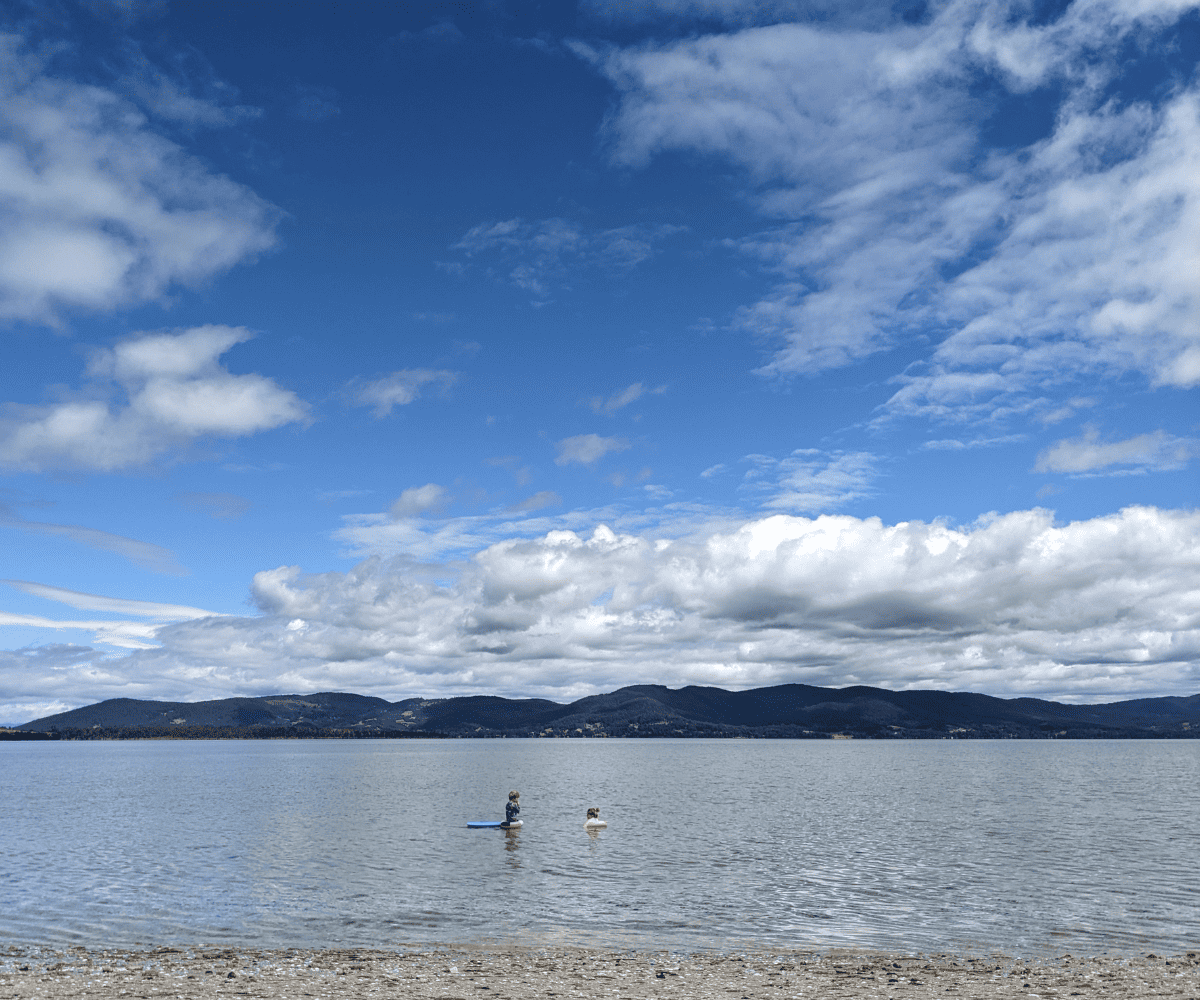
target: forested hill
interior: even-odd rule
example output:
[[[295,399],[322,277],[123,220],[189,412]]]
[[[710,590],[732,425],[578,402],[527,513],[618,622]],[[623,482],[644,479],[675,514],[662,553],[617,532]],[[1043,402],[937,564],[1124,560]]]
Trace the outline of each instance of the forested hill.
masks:
[[[52,733],[59,738],[352,737],[449,736],[460,737],[687,737],[832,738],[1194,738],[1200,734],[1200,696],[1151,698],[1096,705],[1075,706],[1029,698],[1002,699],[979,694],[930,691],[892,691],[862,686],[837,689],[794,684],[736,692],[695,686],[674,690],[658,685],[638,685],[564,704],[543,700],[476,696],[441,699],[411,699],[398,702],[346,693],[271,696],[184,703],[115,699],[30,722],[16,729],[22,733]]]

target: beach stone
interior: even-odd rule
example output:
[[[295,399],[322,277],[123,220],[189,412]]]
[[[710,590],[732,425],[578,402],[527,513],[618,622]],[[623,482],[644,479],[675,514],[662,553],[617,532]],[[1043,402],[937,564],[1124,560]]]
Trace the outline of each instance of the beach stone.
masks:
[[[46,949],[10,950],[8,962],[0,962],[1,1000],[157,1000],[210,1000],[217,997],[297,1000],[306,996],[327,1000],[463,1000],[467,997],[620,1000],[652,1000],[669,997],[703,1000],[778,1000],[809,997],[896,1000],[996,1000],[1005,996],[1200,999],[1200,965],[1195,955],[1158,957],[1118,956],[1044,958],[948,955],[919,956],[848,950],[741,952],[737,954],[548,946],[421,946],[370,951],[331,949],[227,949],[196,953],[120,950],[52,954]],[[102,960],[111,973],[102,975],[97,968]]]

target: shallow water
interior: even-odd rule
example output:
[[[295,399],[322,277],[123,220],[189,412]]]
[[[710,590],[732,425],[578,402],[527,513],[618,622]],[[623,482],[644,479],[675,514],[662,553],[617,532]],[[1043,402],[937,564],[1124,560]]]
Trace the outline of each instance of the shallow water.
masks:
[[[109,945],[228,942],[277,946],[388,946],[419,941],[518,940],[699,947],[846,945],[919,951],[998,950],[1019,954],[1175,951],[1200,944],[1200,836],[1200,743],[1191,741],[880,741],[456,740],[452,741],[171,741],[0,744],[0,941]],[[465,829],[467,820],[500,818],[509,788],[520,788],[524,828],[513,833]],[[582,829],[588,805],[598,805],[610,827],[592,837]]]

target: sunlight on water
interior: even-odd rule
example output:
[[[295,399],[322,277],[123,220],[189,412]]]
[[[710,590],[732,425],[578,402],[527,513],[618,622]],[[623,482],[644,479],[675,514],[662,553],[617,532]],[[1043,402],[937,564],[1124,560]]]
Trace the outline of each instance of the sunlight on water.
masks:
[[[694,947],[849,945],[903,949],[1089,953],[1193,948],[1200,931],[1196,812],[1200,797],[1200,745],[1194,742],[492,741],[121,742],[2,745],[0,787],[5,815],[0,832],[0,941],[91,944],[251,942],[267,945],[389,946],[414,941],[531,940]],[[523,830],[466,830],[467,820],[500,818],[509,788],[521,789]],[[582,825],[587,806],[598,805],[610,828],[590,837]]]

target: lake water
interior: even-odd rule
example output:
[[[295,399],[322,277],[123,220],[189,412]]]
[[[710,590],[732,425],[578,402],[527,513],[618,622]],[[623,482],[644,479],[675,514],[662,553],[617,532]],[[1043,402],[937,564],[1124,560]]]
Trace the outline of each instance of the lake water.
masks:
[[[1200,944],[1200,741],[1149,742],[456,740],[452,741],[281,741],[0,743],[0,943],[98,945],[235,943],[268,946],[394,946],[417,942],[507,941],[686,948],[857,946],[926,952],[999,950],[1017,954],[1177,951]],[[516,832],[467,830],[467,820],[500,818],[509,788],[520,789],[524,827]],[[583,830],[586,808],[595,804],[611,826],[593,837]]]

